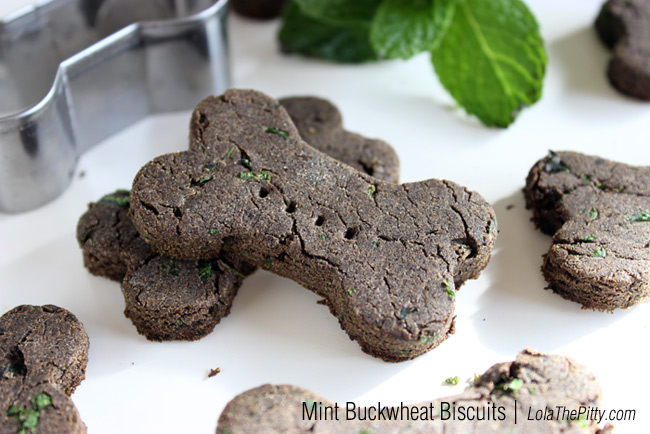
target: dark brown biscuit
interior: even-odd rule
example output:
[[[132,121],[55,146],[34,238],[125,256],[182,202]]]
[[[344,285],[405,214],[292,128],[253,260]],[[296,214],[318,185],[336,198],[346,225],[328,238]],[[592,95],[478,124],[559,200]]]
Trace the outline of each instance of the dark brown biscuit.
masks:
[[[190,151],[161,156],[143,167],[134,181],[131,205],[133,223],[154,248],[174,257],[190,259],[214,257],[224,250],[290,279],[321,295],[346,332],[369,354],[391,361],[409,360],[440,344],[452,330],[455,289],[468,279],[477,277],[488,261],[496,234],[496,222],[493,210],[480,196],[448,181],[431,180],[400,185],[384,182],[354,170],[309,147],[298,134],[286,111],[274,100],[256,91],[232,90],[219,97],[210,97],[199,104],[193,115]]]
[[[525,194],[536,224],[543,232],[554,235],[550,251],[545,255],[542,271],[551,289],[563,297],[582,304],[585,308],[610,311],[619,308],[628,308],[648,298],[650,291],[650,193],[650,169],[646,167],[635,167],[573,152],[553,152],[533,166],[527,178]]]
[[[604,4],[596,21],[596,28],[602,40],[608,47],[612,48],[614,53],[608,69],[608,76],[611,83],[622,93],[645,100],[650,100],[650,2],[643,0],[608,0]]]
[[[89,204],[89,209],[79,220],[76,230],[76,238],[82,250],[85,267],[93,274],[121,282],[129,269],[136,269],[140,267],[155,255],[148,245],[140,238],[139,234],[132,224],[128,214],[130,195],[129,190],[119,190],[101,198],[98,202]]]
[[[73,314],[64,309],[52,305],[38,306],[23,305],[8,311],[0,319],[0,432],[26,432],[31,427],[43,433],[72,433],[85,432],[86,429],[69,397],[84,378],[88,357],[88,338],[82,325]]]
[[[594,376],[585,368],[566,357],[546,355],[528,349],[519,354],[514,362],[497,364],[489,369],[467,389],[458,395],[413,405],[383,409],[382,418],[377,417],[381,408],[370,409],[356,408],[350,413],[348,405],[339,405],[339,410],[335,413],[333,404],[299,387],[265,385],[242,393],[229,402],[219,418],[217,433],[330,433],[350,434],[367,433],[380,434],[415,433],[506,433],[510,432],[533,433],[593,433],[604,434],[611,431],[611,425],[600,430],[593,418],[580,417],[577,412],[600,407],[601,392]],[[549,409],[557,411],[558,405],[576,411],[576,415],[564,417],[560,415],[549,420],[528,420],[528,415],[547,414]],[[390,411],[395,416],[387,418]]]
[[[88,358],[88,338],[82,325],[73,314],[64,309],[52,305],[38,306],[21,305],[7,312],[0,319],[0,370],[3,379],[19,378],[26,387],[48,382],[69,396],[85,377],[85,370]]]
[[[357,134],[344,130],[340,112],[333,104],[323,99],[312,97],[281,98],[279,101],[289,114],[303,140],[313,147],[324,153],[361,171],[382,180],[395,183],[399,182],[399,160],[397,154],[391,146],[381,140],[369,139]]]
[[[255,270],[254,267],[235,257],[223,253],[218,259],[197,261],[172,259],[158,255],[141,267],[127,273],[122,283],[122,291],[125,298],[125,314],[147,339],[158,341],[169,340],[196,340],[210,333],[223,317],[229,314],[233,301],[244,278]]]
[[[139,332],[151,340],[196,340],[209,333],[229,311],[243,278],[255,269],[240,259],[225,254],[212,261],[193,261],[173,260],[156,254],[141,238],[128,217],[130,191],[123,190],[112,193],[89,205],[89,210],[80,218],[77,228],[77,239],[83,251],[84,263],[91,273],[121,282],[126,304],[125,315],[132,320]],[[367,139],[343,130],[340,113],[330,102],[316,98],[292,98],[285,101],[297,123],[315,147],[377,177],[397,182],[399,162],[395,151],[384,142]]]
[[[229,312],[234,298],[244,278],[254,271],[254,267],[234,257],[224,254],[217,259],[208,261],[174,260],[156,253],[140,238],[128,215],[130,195],[128,191],[119,191],[105,196],[96,203],[90,204],[87,212],[80,218],[77,228],[77,238],[84,254],[84,263],[91,273],[120,281],[125,301],[125,314],[134,324],[139,332],[151,340],[196,340],[208,334]]]

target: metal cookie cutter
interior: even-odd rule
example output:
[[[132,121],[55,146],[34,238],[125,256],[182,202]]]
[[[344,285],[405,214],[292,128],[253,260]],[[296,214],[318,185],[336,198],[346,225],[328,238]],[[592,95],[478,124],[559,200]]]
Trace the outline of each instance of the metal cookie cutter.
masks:
[[[171,111],[191,109],[207,95],[223,93],[230,81],[226,30],[227,0],[43,0],[33,6],[21,9],[0,21],[0,117],[0,153],[0,212],[22,212],[44,204],[61,194],[71,181],[77,160],[83,152],[114,133],[150,114]]]

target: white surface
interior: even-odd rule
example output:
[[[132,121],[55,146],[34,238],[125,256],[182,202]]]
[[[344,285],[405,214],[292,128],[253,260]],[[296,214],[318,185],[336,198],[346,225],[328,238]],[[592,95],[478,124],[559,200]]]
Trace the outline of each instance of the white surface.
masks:
[[[616,422],[616,433],[650,433],[650,377],[647,373],[650,305],[611,314],[586,311],[548,291],[538,271],[551,239],[535,230],[521,192],[528,169],[550,149],[580,151],[637,165],[650,165],[648,138],[650,105],[623,97],[608,85],[604,73],[610,53],[599,43],[592,26],[601,0],[558,1],[527,0],[542,26],[550,59],[542,101],[524,112],[508,130],[489,129],[464,116],[440,87],[425,54],[411,60],[348,66],[280,54],[275,37],[278,22],[258,23],[231,16],[230,27],[234,86],[259,89],[275,97],[310,94],[327,97],[341,108],[347,129],[391,142],[401,157],[402,181],[447,178],[480,192],[495,208],[501,229],[491,262],[478,280],[468,282],[457,295],[457,333],[431,352],[410,362],[388,364],[362,353],[313,294],[287,280],[260,271],[245,281],[230,313],[210,335],[197,342],[152,343],[143,338],[123,315],[123,300],[118,284],[87,274],[74,236],[75,226],[88,203],[117,188],[128,188],[138,168],[156,155],[186,148],[188,113],[154,116],[111,138],[81,158],[74,181],[62,197],[39,210],[17,215],[0,214],[0,314],[19,304],[55,304],[73,311],[84,324],[91,342],[86,379],[72,396],[90,433],[213,433],[222,408],[236,394],[265,383],[290,383],[304,387],[332,400],[362,404],[412,402],[454,394],[463,388],[466,380],[497,362],[510,361],[525,347],[569,356],[591,368],[603,388],[603,409],[636,409],[635,422]],[[0,2],[0,16],[29,1]],[[447,376],[460,376],[462,384],[453,388],[440,385]],[[220,367],[222,372],[214,378],[206,378],[210,369]]]

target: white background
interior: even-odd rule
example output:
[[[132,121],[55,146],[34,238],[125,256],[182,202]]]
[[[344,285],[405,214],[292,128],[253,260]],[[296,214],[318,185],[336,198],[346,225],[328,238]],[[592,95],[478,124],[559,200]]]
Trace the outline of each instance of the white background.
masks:
[[[538,268],[551,239],[535,230],[521,192],[528,169],[550,149],[579,151],[638,165],[650,165],[648,138],[650,103],[634,101],[615,92],[604,77],[609,54],[598,39],[592,25],[600,6],[599,0],[527,0],[541,25],[550,58],[542,101],[524,111],[508,130],[489,129],[466,117],[440,87],[426,54],[412,59],[351,66],[280,54],[276,41],[277,21],[261,23],[230,16],[230,40],[234,86],[259,89],[273,96],[314,95],[328,98],[340,107],[347,129],[391,142],[401,158],[402,181],[417,181],[433,177],[452,180],[480,192],[495,208],[501,229],[491,262],[478,280],[468,282],[457,295],[457,333],[431,352],[412,361],[392,365],[366,355],[347,336],[315,295],[289,281],[260,270],[244,282],[231,313],[211,334],[198,342],[148,342],[123,315],[124,302],[118,284],[92,276],[83,268],[81,252],[74,237],[76,223],[88,203],[118,188],[128,188],[138,168],[156,155],[186,148],[189,112],[150,117],[107,140],[81,158],[72,186],[57,200],[37,210],[17,215],[0,214],[0,314],[19,304],[55,304],[71,310],[84,324],[91,342],[86,379],[72,396],[90,433],[177,432],[213,433],[222,407],[237,394],[265,383],[289,383],[301,386],[336,402],[355,401],[359,404],[415,402],[460,392],[469,378],[497,362],[510,361],[525,347],[572,357],[594,371],[603,389],[603,409],[636,409],[635,422],[616,422],[617,433],[650,433],[648,351],[650,306],[646,304],[612,314],[581,310],[579,306],[547,291]],[[1,1],[0,16],[30,1]],[[449,376],[460,376],[461,384],[455,387],[440,385]],[[207,379],[209,370],[220,366],[222,373]]]

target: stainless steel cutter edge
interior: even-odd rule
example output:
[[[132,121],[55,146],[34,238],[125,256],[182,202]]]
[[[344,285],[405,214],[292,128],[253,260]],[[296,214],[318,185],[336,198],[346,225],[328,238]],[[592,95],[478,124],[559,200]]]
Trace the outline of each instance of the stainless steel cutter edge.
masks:
[[[168,20],[136,22],[125,27],[63,61],[59,64],[53,84],[44,99],[22,112],[0,118],[0,212],[24,212],[46,204],[61,194],[71,182],[79,156],[85,151],[116,132],[151,114],[191,109],[204,97],[211,94],[219,94],[229,87],[230,80],[227,38],[227,0],[208,0],[212,5],[194,15]],[[71,0],[50,0],[33,9],[27,14],[38,14],[43,4],[71,2]],[[0,24],[0,38],[6,23]]]

